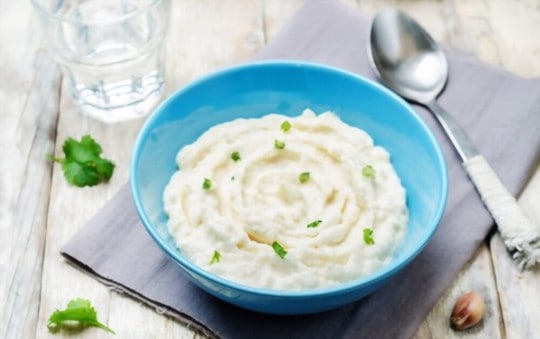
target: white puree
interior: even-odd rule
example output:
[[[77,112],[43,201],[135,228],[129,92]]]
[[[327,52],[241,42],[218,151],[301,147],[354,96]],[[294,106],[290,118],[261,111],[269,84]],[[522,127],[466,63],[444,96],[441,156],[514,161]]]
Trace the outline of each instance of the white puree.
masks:
[[[346,124],[329,111],[317,116],[309,109],[296,118],[273,114],[257,119],[239,119],[214,126],[202,135],[196,142],[181,149],[177,156],[178,171],[173,175],[164,193],[165,210],[169,216],[168,226],[178,245],[191,261],[204,269],[229,280],[254,287],[287,290],[326,287],[350,281],[372,273],[388,263],[404,236],[408,219],[405,192],[390,162],[389,155],[383,148],[375,146],[367,133]],[[288,252],[284,258],[278,256],[271,245],[275,240]],[[364,228],[372,228],[374,244],[368,245],[364,240]],[[375,176],[368,178],[361,173],[364,165],[371,165],[375,170]],[[309,181],[301,183],[298,176],[303,172],[310,172]],[[292,127],[286,133],[279,127],[287,119]],[[274,140],[284,141],[286,147],[280,150],[274,147]],[[212,186],[207,190],[203,189],[204,178],[210,179]],[[220,261],[210,264],[215,251],[220,253]],[[236,150],[241,159],[233,162],[231,154]],[[308,228],[308,224],[321,219],[319,226]]]

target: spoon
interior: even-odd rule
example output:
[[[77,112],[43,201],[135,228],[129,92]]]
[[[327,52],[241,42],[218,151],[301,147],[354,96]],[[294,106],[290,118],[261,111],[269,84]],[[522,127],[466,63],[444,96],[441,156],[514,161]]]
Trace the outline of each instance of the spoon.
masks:
[[[419,24],[406,14],[396,9],[383,9],[376,15],[371,26],[369,55],[372,66],[384,84],[406,99],[425,106],[432,112],[452,143],[461,159],[464,167],[487,208],[496,222],[505,246],[522,269],[532,268],[536,263],[540,263],[540,235],[537,228],[523,213],[516,201],[506,189],[490,166],[452,116],[437,103],[436,98],[444,89],[448,76],[448,65],[445,55],[435,41]]]

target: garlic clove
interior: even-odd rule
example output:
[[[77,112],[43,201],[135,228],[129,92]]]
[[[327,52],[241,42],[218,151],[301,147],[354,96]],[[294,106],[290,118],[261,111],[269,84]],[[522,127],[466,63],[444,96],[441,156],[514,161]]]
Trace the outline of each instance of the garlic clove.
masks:
[[[450,319],[452,327],[458,330],[464,330],[473,327],[481,321],[484,315],[484,302],[481,296],[473,291],[462,295],[458,298],[454,306]]]

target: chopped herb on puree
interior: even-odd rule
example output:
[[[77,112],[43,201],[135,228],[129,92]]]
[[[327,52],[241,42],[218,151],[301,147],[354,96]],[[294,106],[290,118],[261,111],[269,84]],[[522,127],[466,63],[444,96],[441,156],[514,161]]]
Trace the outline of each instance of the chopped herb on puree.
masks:
[[[203,181],[202,187],[204,190],[208,190],[211,189],[212,185],[212,181],[210,179],[206,178]]]
[[[306,183],[310,178],[310,172],[302,172],[299,176],[299,182],[302,183]]]
[[[284,259],[287,253],[287,251],[276,241],[275,240],[272,244],[272,247],[277,255],[282,259]]]
[[[237,161],[241,160],[240,155],[238,151],[233,151],[235,152],[231,153],[231,159],[236,162]]]
[[[215,250],[211,259],[209,263],[211,265],[215,263],[216,263],[220,262],[221,258],[221,253],[216,250]]]
[[[372,165],[367,165],[362,168],[362,175],[367,178],[373,178],[375,175],[375,170]]]
[[[318,114],[306,109],[300,116],[287,116],[273,113],[257,118],[242,118],[215,125],[197,138],[195,142],[179,150],[176,159],[178,169],[172,176],[163,194],[164,210],[168,216],[167,225],[170,234],[185,257],[200,268],[224,279],[250,287],[278,290],[299,290],[331,287],[364,277],[387,265],[404,238],[408,222],[405,191],[392,167],[391,156],[365,132],[356,127],[348,125],[331,112]],[[377,180],[365,178],[374,175]]]
[[[363,238],[365,243],[369,245],[371,245],[375,244],[375,242],[373,238],[373,230],[369,228],[364,228],[363,231]]]
[[[287,120],[285,120],[280,126],[281,130],[284,132],[286,132],[290,130],[291,126],[290,122]]]
[[[313,228],[317,227],[321,222],[322,224],[322,220],[318,220],[314,221],[308,224],[307,227],[309,228]]]
[[[281,141],[276,139],[274,142],[274,147],[279,150],[280,150],[284,149],[286,145],[285,142]]]

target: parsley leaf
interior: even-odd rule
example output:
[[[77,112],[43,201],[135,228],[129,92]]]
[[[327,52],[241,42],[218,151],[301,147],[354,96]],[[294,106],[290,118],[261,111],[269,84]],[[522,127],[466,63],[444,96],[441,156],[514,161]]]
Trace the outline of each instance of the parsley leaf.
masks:
[[[374,168],[370,165],[367,165],[363,167],[362,171],[362,175],[367,178],[372,178],[374,177],[376,172]]]
[[[101,157],[102,148],[91,136],[85,135],[78,141],[70,137],[63,143],[63,151],[66,158],[57,158],[52,155],[46,156],[49,160],[62,164],[63,173],[68,183],[79,187],[90,186],[94,186],[102,182],[107,182],[111,177],[115,168],[115,164],[111,161]]]
[[[308,224],[307,227],[309,228],[313,228],[317,227],[321,222],[322,224],[322,220],[318,220],[314,221]]]
[[[302,172],[299,176],[299,182],[301,183],[305,183],[309,180],[310,176],[310,172]]]
[[[231,153],[231,159],[236,162],[240,160],[241,160],[240,155],[238,151],[233,151],[235,152]]]
[[[282,259],[284,259],[287,253],[287,251],[276,241],[275,240],[272,244],[272,247],[277,255]]]
[[[285,120],[280,126],[281,130],[284,132],[286,132],[290,130],[291,126],[290,122],[287,120]]]
[[[363,235],[364,241],[367,245],[371,245],[375,244],[375,242],[372,236],[373,236],[373,230],[369,228],[365,228],[364,230],[363,228]]]
[[[211,265],[215,263],[219,263],[221,259],[221,253],[216,250],[215,250],[211,259],[209,263]]]
[[[107,326],[101,323],[97,319],[97,314],[90,301],[81,298],[77,298],[72,300],[67,304],[67,308],[61,311],[57,310],[52,314],[48,320],[47,327],[52,332],[56,332],[60,327],[75,328],[84,328],[90,326],[94,326],[102,329],[108,332],[115,334],[115,332]]]
[[[210,179],[206,178],[205,177],[202,185],[202,188],[205,190],[210,190],[210,189],[212,186],[212,181]]]
[[[275,148],[280,150],[285,148],[286,145],[285,142],[277,140],[274,141],[274,146]]]

